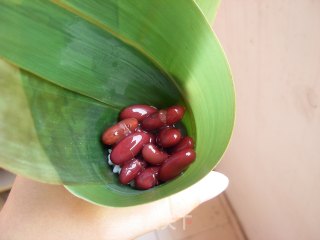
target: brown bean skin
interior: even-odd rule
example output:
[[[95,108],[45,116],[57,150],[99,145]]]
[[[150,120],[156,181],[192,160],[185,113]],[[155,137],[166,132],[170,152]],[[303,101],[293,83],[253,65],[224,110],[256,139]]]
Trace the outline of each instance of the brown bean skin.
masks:
[[[142,151],[142,155],[145,161],[146,161],[151,164],[156,165],[157,165],[161,164],[164,160],[168,158],[168,154],[165,152],[160,150],[156,145],[152,144],[147,144],[143,147]]]
[[[159,172],[159,177],[158,175],[159,180],[163,181],[167,181],[172,179],[176,177],[192,163],[195,159],[196,155],[193,149],[186,149],[176,153],[168,158],[161,166]]]
[[[166,148],[174,146],[179,143],[182,137],[180,130],[176,128],[169,127],[161,130],[158,135],[156,140],[157,144],[161,146]]]
[[[117,165],[120,165],[127,161],[128,161],[135,157],[140,151],[146,143],[148,143],[150,138],[148,134],[144,132],[136,132],[126,137],[119,142],[113,149],[111,153],[110,158],[113,163]]]
[[[138,126],[138,120],[134,118],[129,118],[121,121],[109,128],[103,133],[102,138],[103,143],[107,145],[111,145],[116,143],[118,142],[130,134],[135,131],[135,130]]]
[[[120,119],[132,118],[136,118],[139,121],[141,121],[151,114],[157,112],[157,108],[147,105],[142,105],[136,104],[138,105],[132,105],[122,110],[120,114]]]
[[[142,190],[146,190],[151,188],[158,184],[158,179],[157,181],[155,170],[151,168],[147,168],[138,175],[135,179],[135,187],[138,189]]]
[[[142,128],[149,131],[152,130],[154,130],[163,127],[166,123],[166,110],[159,110],[159,111],[152,114],[146,118],[142,121]]]
[[[139,173],[139,172],[143,170],[143,167],[140,160],[134,158],[134,159],[131,160],[123,164],[119,177],[119,181],[123,184],[127,184],[135,178]]]
[[[166,123],[167,125],[171,125],[181,120],[183,117],[185,110],[185,108],[179,105],[175,105],[177,106],[172,106],[166,109],[167,112],[166,117]]]
[[[185,149],[189,149],[188,148],[194,149],[194,142],[192,138],[188,136],[185,137],[175,146],[171,149],[170,150],[171,153],[173,153],[181,151]]]

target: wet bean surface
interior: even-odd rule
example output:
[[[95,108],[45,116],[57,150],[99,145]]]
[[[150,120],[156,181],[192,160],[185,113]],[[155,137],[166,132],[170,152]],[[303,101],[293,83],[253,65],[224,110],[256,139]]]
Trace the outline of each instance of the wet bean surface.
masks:
[[[170,150],[171,153],[179,152],[179,151],[189,148],[193,149],[194,147],[194,142],[192,138],[188,136],[185,137],[175,146],[171,149]]]
[[[181,125],[179,122],[183,117],[185,110],[183,106],[176,105],[161,110],[149,105],[137,104],[125,108],[120,112],[119,117],[120,121],[106,130],[102,135],[102,142],[108,147],[108,164],[113,167],[113,172],[119,174],[119,182],[124,185],[128,184],[138,190],[146,190],[163,183],[171,180],[183,173],[195,159],[196,155],[194,151],[194,142],[192,138],[188,136],[175,125]]]
[[[119,181],[123,184],[127,184],[135,178],[143,169],[142,163],[137,159],[133,158],[133,159],[125,163],[122,167],[121,172],[120,170]]]
[[[133,118],[138,119],[136,120],[141,121],[148,116],[153,113],[157,112],[157,110],[155,107],[147,105],[132,105],[122,110],[120,114],[120,119],[124,119]]]
[[[119,122],[106,130],[102,136],[102,140],[104,144],[109,145],[111,145],[118,142],[124,138],[125,137],[132,133],[137,129],[138,125],[138,120],[134,118],[127,118],[129,119],[125,119]]]
[[[150,141],[150,138],[148,134],[143,132],[134,133],[126,137],[117,144],[113,149],[110,156],[111,160],[114,164],[120,165],[132,159],[133,158],[140,152],[144,145]]]
[[[154,144],[147,144],[143,147],[142,151],[142,155],[144,160],[149,163],[154,165],[158,165],[162,163],[165,159],[167,159],[169,155],[164,151],[162,151]]]
[[[168,158],[161,166],[159,172],[159,180],[163,181],[167,181],[172,179],[179,175],[188,166],[194,161],[196,156],[195,152],[191,149],[185,149],[181,151],[176,153],[175,153]]]
[[[174,146],[180,142],[182,137],[180,130],[176,128],[168,127],[167,128],[163,128],[159,133],[156,140],[157,144],[165,148],[173,147]]]

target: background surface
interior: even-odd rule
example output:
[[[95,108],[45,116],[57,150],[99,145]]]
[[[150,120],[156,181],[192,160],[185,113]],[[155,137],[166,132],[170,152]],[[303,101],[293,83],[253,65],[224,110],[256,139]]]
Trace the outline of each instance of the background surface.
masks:
[[[320,0],[222,0],[213,29],[214,28],[225,50],[231,65],[237,90],[237,105],[236,126],[230,146],[218,168],[231,179],[227,194],[240,220],[249,239],[267,240],[272,239],[308,240],[320,239],[320,112]]]

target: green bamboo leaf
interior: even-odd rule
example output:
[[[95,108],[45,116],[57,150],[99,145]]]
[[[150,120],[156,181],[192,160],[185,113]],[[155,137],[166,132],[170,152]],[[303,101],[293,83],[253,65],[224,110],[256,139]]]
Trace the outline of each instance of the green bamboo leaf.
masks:
[[[195,2],[182,0],[166,1],[135,0],[131,1],[96,1],[92,2],[76,0],[47,2],[46,1],[5,1],[0,4],[0,56],[22,70],[6,65],[4,71],[14,70],[9,74],[15,81],[15,87],[5,95],[1,94],[2,107],[0,113],[7,116],[5,112],[16,107],[22,111],[16,114],[21,119],[23,113],[27,114],[27,121],[24,126],[20,121],[10,122],[16,111],[10,110],[11,117],[4,117],[1,129],[10,129],[6,135],[0,134],[0,140],[8,150],[0,156],[0,165],[15,172],[48,182],[79,183],[83,185],[71,185],[66,187],[76,195],[97,204],[116,206],[126,206],[144,203],[164,197],[181,190],[197,182],[215,166],[223,153],[229,141],[234,121],[234,103],[233,86],[228,65],[219,43]],[[118,184],[116,177],[112,175],[103,161],[103,149],[99,142],[99,135],[106,126],[113,123],[120,108],[133,103],[145,103],[163,107],[179,102],[188,107],[188,114],[183,118],[189,134],[196,138],[197,159],[183,175],[173,181],[159,186],[149,191],[138,191]],[[27,150],[26,135],[27,128],[31,131],[33,159],[22,151],[21,156],[13,151],[21,148],[12,145],[22,145],[21,150]],[[10,79],[7,73],[0,81],[0,87],[5,86]],[[19,89],[18,99],[14,102],[13,92]],[[14,124],[19,124],[17,128],[25,131],[14,131]],[[199,7],[208,6],[206,2],[202,2]],[[42,170],[51,174],[38,174]],[[12,135],[11,139],[5,139],[8,134]]]
[[[194,0],[198,6],[201,10],[204,15],[207,19],[209,23],[212,23],[216,15],[217,9],[220,3],[220,0]]]
[[[50,177],[55,179],[58,178],[58,174],[55,170],[51,168],[50,160],[42,148],[38,138],[36,130],[33,126],[33,121],[21,81],[20,73],[18,69],[0,60],[0,94],[1,98],[0,105],[0,141],[1,147],[0,156],[1,166],[10,170],[13,172],[30,176],[34,176],[34,178],[41,179],[49,175]]]
[[[0,8],[1,13],[0,18],[1,23],[0,34],[0,47],[2,57],[12,63],[44,79],[62,87],[119,108],[138,99],[148,102],[154,102],[161,104],[163,100],[176,101],[177,91],[158,70],[136,50],[125,44],[109,33],[49,2],[40,0],[30,1],[20,1],[16,4],[9,0],[1,3]],[[150,94],[147,97],[140,87],[141,83]]]
[[[2,125],[4,129],[1,135],[4,150],[0,153],[2,160],[2,166],[18,173],[25,174],[41,181],[53,183],[81,183],[110,181],[110,173],[106,168],[101,144],[99,140],[104,128],[108,127],[117,120],[118,111],[123,107],[138,101],[164,107],[179,101],[181,96],[174,84],[158,69],[137,51],[126,45],[113,36],[106,32],[51,3],[44,1],[23,1],[17,5],[11,1],[0,4],[0,51],[4,58],[24,69],[15,75],[15,86],[23,92],[22,96],[27,100],[24,111],[30,108],[30,120],[28,124],[20,119],[24,126],[13,125],[11,120],[4,111]],[[18,127],[24,128],[11,134],[26,137],[27,129],[33,129],[35,138],[33,156],[28,150],[30,143],[27,145],[22,142],[9,141],[5,132]],[[2,105],[12,109],[13,115],[17,108],[13,104],[17,96],[6,90],[9,79],[2,78],[0,92],[2,99]],[[46,157],[48,164],[40,163]],[[49,47],[47,36],[51,36]],[[18,151],[18,147],[26,149]]]
[[[1,166],[19,174],[26,175],[41,181],[56,183],[84,183],[110,181],[115,177],[106,169],[103,149],[99,140],[100,135],[107,123],[114,122],[117,117],[118,111],[90,98],[80,95],[57,86],[23,70],[20,71],[0,60],[0,90],[1,100],[0,109],[1,115],[0,137],[2,146],[0,154],[1,160]]]

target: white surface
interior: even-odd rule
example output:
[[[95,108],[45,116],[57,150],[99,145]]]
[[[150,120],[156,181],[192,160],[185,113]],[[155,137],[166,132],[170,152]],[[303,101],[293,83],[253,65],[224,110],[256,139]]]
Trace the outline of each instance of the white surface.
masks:
[[[283,240],[320,239],[320,110],[320,0],[222,0],[214,28],[222,43],[230,61],[237,90],[237,120],[232,142],[218,169],[229,177],[230,183],[227,193],[250,240]]]

